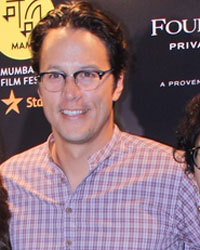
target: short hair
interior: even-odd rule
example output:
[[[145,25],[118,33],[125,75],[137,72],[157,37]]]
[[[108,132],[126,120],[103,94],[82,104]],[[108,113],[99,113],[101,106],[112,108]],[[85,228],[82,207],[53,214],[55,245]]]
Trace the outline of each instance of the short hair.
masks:
[[[174,151],[175,153],[177,149],[179,150],[183,150],[184,152],[184,156],[186,164],[186,172],[190,172],[194,173],[194,163],[191,151],[192,148],[195,147],[196,141],[198,137],[200,134],[200,94],[199,94],[195,96],[187,103],[185,110],[185,115],[179,125],[176,134],[177,132],[177,143],[176,148]]]
[[[107,15],[100,10],[96,8],[90,3],[86,1],[66,1],[65,3],[59,4],[56,8],[52,10],[42,19],[39,22],[33,30],[30,37],[30,45],[32,56],[32,66],[34,70],[37,74],[39,73],[40,63],[40,50],[44,39],[50,29],[68,26],[75,29],[83,28],[95,35],[103,41],[107,49],[109,57],[109,60],[115,80],[117,80],[121,72],[125,70],[127,60],[126,43],[124,36],[119,24],[112,19]]]

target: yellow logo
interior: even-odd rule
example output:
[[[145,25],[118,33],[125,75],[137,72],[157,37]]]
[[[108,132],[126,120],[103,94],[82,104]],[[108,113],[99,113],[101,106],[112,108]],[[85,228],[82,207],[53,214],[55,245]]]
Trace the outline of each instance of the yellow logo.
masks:
[[[19,114],[20,112],[18,106],[18,104],[24,99],[22,98],[16,98],[12,89],[10,92],[10,94],[9,98],[5,99],[1,99],[1,101],[7,105],[8,106],[9,106],[6,111],[5,113],[6,115],[11,111],[13,110],[14,111]]]
[[[29,59],[31,55],[29,49],[28,38],[31,31],[41,18],[50,10],[54,8],[51,0],[1,0],[0,15],[1,38],[0,47],[1,52],[8,57],[19,60],[24,59]]]

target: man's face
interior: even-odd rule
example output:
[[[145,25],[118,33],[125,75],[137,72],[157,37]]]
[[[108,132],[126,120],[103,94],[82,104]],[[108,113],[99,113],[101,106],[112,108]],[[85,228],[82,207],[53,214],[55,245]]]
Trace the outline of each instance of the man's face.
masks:
[[[66,82],[62,90],[58,92],[50,92],[45,89],[42,82],[39,84],[39,93],[43,102],[45,115],[50,123],[56,140],[60,140],[65,143],[77,144],[81,144],[95,141],[99,145],[107,142],[112,134],[113,124],[113,117],[112,102],[118,99],[123,88],[123,75],[114,86],[114,76],[108,73],[103,78],[100,85],[96,89],[87,91],[79,89],[72,77],[67,77]],[[104,71],[110,69],[110,65],[107,50],[105,45],[98,37],[83,29],[74,29],[63,27],[55,29],[51,29],[45,38],[41,49],[40,66],[40,72],[47,71],[57,71],[66,73],[67,75],[82,70],[100,70]]]

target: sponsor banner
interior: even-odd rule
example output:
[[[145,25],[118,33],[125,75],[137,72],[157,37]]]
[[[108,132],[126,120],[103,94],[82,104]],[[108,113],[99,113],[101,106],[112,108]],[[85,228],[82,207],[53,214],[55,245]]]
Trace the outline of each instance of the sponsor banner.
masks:
[[[44,117],[42,109],[42,103],[37,93],[37,81],[30,63],[29,35],[33,28],[43,16],[45,16],[47,12],[54,8],[54,6],[51,0],[1,0],[0,17],[1,36],[0,47],[0,106],[1,118],[2,116],[0,127],[1,149],[3,149],[4,157],[7,158],[14,154],[38,143],[45,139],[50,131],[50,129]],[[41,120],[41,130],[44,129],[44,134],[37,129]]]
[[[122,15],[122,19],[128,28],[128,34],[130,38],[131,47],[133,51],[131,61],[131,65],[127,79],[126,86],[127,90],[120,103],[117,107],[118,117],[122,127],[131,132],[139,134],[172,145],[176,143],[176,128],[183,114],[186,102],[199,92],[200,76],[198,67],[199,63],[200,43],[200,17],[197,8],[200,7],[200,3],[193,1],[188,2],[178,0],[161,2],[156,0],[149,2],[144,0],[139,3],[139,1],[132,1],[133,5],[130,11],[126,7],[126,15]]]
[[[52,0],[1,0],[0,17],[0,23],[1,31],[4,35],[1,36],[0,50],[4,55],[13,59],[19,60],[24,59],[30,59],[29,42],[28,40],[30,32],[37,23],[49,10],[53,9],[53,5],[51,1]]]

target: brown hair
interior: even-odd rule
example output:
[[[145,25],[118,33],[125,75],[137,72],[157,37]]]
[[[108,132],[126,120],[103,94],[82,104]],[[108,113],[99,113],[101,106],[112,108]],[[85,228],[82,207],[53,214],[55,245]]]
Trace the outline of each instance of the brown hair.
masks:
[[[126,43],[121,29],[118,23],[113,20],[107,15],[86,1],[67,1],[67,2],[60,4],[53,10],[48,13],[46,17],[43,18],[33,30],[31,34],[30,41],[31,50],[32,54],[32,65],[34,70],[38,75],[40,66],[40,50],[44,39],[50,29],[55,28],[62,27],[68,25],[75,29],[84,28],[98,37],[103,41],[107,48],[109,56],[110,63],[115,80],[117,80],[121,72],[125,69],[127,56],[126,49]]]

